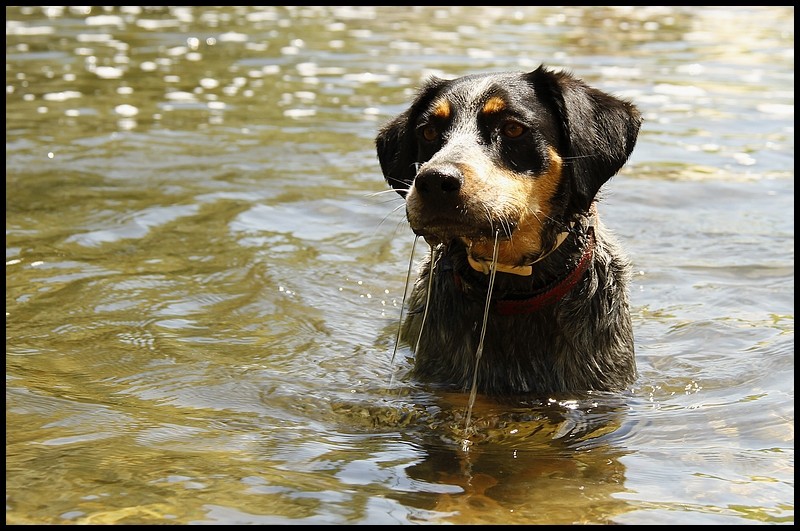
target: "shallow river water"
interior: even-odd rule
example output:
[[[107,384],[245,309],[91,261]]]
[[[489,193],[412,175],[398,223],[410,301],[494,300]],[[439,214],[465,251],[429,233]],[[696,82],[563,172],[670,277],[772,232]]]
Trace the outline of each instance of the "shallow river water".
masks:
[[[794,19],[793,7],[121,7],[6,7],[6,522],[10,524],[408,524],[443,523],[790,524],[794,522]],[[378,127],[405,107],[419,83],[432,73],[447,77],[494,70],[533,70],[541,63],[570,70],[595,86],[635,101],[646,118],[631,161],[606,187],[599,209],[635,263],[632,297],[639,379],[625,396],[547,397],[502,401],[479,397],[472,414],[475,432],[463,439],[467,395],[437,391],[405,376],[411,354],[404,344],[391,361],[413,236],[404,219],[400,197],[386,190],[373,145]]]

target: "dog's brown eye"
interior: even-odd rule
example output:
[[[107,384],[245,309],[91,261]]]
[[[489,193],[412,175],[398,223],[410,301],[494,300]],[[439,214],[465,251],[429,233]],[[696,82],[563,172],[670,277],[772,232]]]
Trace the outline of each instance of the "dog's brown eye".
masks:
[[[438,132],[435,127],[431,125],[427,125],[422,128],[421,132],[422,136],[426,141],[430,142],[434,140],[438,137]]]
[[[524,134],[526,130],[525,126],[517,122],[513,121],[510,121],[505,123],[502,127],[502,134],[509,138],[517,138]]]

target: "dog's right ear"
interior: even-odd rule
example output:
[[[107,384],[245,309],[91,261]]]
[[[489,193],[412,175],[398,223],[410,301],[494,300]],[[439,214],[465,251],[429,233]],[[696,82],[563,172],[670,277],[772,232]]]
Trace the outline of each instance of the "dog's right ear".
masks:
[[[380,164],[384,177],[389,185],[404,197],[411,185],[417,172],[417,164],[425,161],[418,160],[418,145],[415,131],[417,118],[436,96],[447,81],[433,77],[426,81],[419,91],[414,101],[408,109],[383,126],[379,131],[375,141]]]
[[[409,122],[410,108],[383,126],[379,131],[375,141],[380,164],[384,177],[388,184],[404,197],[412,183],[416,172],[414,163],[416,146],[413,135],[409,130]]]

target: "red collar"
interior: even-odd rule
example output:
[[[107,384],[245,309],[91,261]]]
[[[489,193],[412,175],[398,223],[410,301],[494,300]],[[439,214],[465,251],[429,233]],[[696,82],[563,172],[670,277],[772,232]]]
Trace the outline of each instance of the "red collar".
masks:
[[[563,279],[546,288],[539,293],[529,298],[521,299],[500,299],[492,301],[492,308],[496,314],[506,316],[532,313],[559,301],[576,286],[590,265],[596,243],[593,227],[590,226],[587,234],[588,242],[580,260],[573,270]],[[463,282],[459,275],[454,271],[456,285],[464,290]]]

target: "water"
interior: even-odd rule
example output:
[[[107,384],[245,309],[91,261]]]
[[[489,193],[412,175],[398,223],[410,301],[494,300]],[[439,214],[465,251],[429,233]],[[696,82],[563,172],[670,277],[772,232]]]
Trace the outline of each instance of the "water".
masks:
[[[6,523],[344,524],[495,523],[741,524],[794,522],[794,9],[790,7],[461,7],[129,7],[6,7],[6,103]],[[540,63],[571,70],[598,87],[634,100],[646,117],[631,163],[605,187],[600,214],[625,245],[638,271],[631,289],[640,376],[629,396],[559,397],[503,403],[478,396],[470,415],[475,433],[466,449],[461,438],[469,394],[440,393],[402,376],[410,361],[406,345],[391,359],[412,239],[397,195],[385,191],[373,145],[376,129],[403,108],[424,76],[535,68]]]

